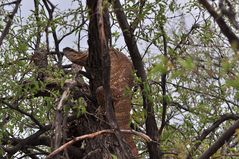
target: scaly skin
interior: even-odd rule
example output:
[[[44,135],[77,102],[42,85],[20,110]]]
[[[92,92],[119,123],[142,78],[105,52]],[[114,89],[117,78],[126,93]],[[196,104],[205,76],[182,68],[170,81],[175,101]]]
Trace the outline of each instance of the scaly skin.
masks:
[[[130,121],[131,99],[131,94],[130,92],[126,90],[131,90],[131,89],[133,85],[133,67],[131,62],[128,58],[127,56],[115,49],[111,48],[109,51],[111,63],[110,78],[110,86],[111,88],[114,105],[114,107],[116,118],[118,124],[120,129],[125,129],[129,130],[131,129],[129,125]],[[78,52],[68,47],[63,49],[64,54],[71,62],[84,66],[86,65],[87,58],[88,56],[88,52]],[[131,134],[124,134],[126,141],[130,147],[133,155],[136,157],[138,156],[138,151],[136,147]],[[97,100],[100,105],[103,106],[105,102],[104,101],[103,87],[101,85],[96,91],[97,96]]]

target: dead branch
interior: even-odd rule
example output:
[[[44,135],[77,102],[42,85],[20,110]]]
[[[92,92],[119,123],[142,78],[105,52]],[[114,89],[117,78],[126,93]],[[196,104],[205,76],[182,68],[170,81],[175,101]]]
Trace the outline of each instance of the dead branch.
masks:
[[[80,136],[77,137],[71,140],[58,148],[48,155],[46,159],[49,159],[53,157],[57,154],[64,150],[65,149],[66,149],[73,144],[79,141],[87,139],[91,139],[96,137],[100,135],[109,134],[113,134],[116,132],[112,129],[108,129],[99,131],[93,133]],[[119,130],[124,133],[129,133],[140,137],[147,142],[152,142],[152,139],[150,137],[143,133],[132,130]]]
[[[63,123],[64,119],[64,113],[63,109],[64,107],[64,103],[68,98],[70,94],[71,90],[71,87],[72,89],[75,85],[75,82],[73,81],[68,81],[70,82],[65,82],[66,87],[57,106],[55,116],[55,134],[54,143],[54,147],[57,148],[60,146],[62,141],[63,141],[62,137],[64,133],[64,127],[65,127]]]

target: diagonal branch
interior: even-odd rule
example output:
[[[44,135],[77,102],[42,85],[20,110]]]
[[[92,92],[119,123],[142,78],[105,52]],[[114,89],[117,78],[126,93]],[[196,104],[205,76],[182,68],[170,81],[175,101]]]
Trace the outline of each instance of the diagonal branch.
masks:
[[[239,120],[238,120],[221,135],[216,142],[207,149],[199,158],[200,159],[207,159],[215,153],[216,153],[218,149],[222,147],[226,141],[228,141],[235,132],[237,128],[238,130],[239,126]]]
[[[3,7],[9,5],[16,4],[18,0],[17,0],[15,1],[14,1],[6,3],[1,4],[0,7]]]
[[[9,19],[6,25],[6,26],[2,32],[0,39],[0,46],[1,46],[4,39],[9,32],[10,28],[12,24],[13,19],[18,10],[19,6],[20,6],[21,0],[18,0],[14,3],[16,4],[14,9],[11,15],[9,15]]]
[[[225,114],[223,115],[215,122],[208,128],[203,131],[201,135],[197,137],[197,141],[195,145],[192,148],[189,153],[187,157],[187,159],[192,159],[192,155],[198,148],[201,144],[202,142],[208,135],[209,134],[217,128],[219,127],[219,125],[228,120],[235,120],[239,119],[239,116],[234,114]]]
[[[234,49],[239,50],[239,39],[236,35],[226,23],[222,16],[217,13],[214,9],[208,2],[207,0],[198,0],[207,10],[214,19],[220,28],[222,33],[223,33],[225,37],[226,36],[229,42]]]
[[[10,148],[4,148],[5,151],[8,152],[8,156],[10,159],[12,155],[13,155],[21,149],[27,145],[31,144],[33,142],[44,133],[49,130],[50,130],[51,126],[52,125],[47,125],[49,126],[46,126],[39,130],[35,133],[26,138],[16,145],[14,147]]]
[[[34,123],[38,125],[39,128],[42,128],[43,127],[41,123],[32,115],[22,110],[17,106],[11,104],[3,100],[0,100],[0,102],[4,104],[11,109],[15,110],[20,113],[30,118]]]

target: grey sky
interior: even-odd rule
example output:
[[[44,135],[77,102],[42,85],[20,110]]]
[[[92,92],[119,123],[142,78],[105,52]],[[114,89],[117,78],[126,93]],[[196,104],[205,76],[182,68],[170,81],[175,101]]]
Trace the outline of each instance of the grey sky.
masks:
[[[52,3],[61,11],[67,10],[71,8],[77,8],[78,6],[78,4],[76,2],[74,3],[73,4],[71,0],[61,1],[63,0],[51,0]],[[31,14],[33,9],[34,9],[34,1],[32,0],[22,0],[21,13],[21,14],[23,17],[27,17]],[[76,37],[73,35],[69,35],[71,36],[65,37],[60,46],[60,50],[61,49],[65,47],[74,47],[76,50],[76,44],[75,46],[74,41],[76,41]],[[81,41],[81,45],[83,48],[86,47],[86,38],[85,41]],[[54,40],[50,40],[50,43],[54,42],[52,41]],[[84,0],[81,2],[84,3],[85,3]],[[53,46],[53,45],[54,44],[50,45]],[[50,38],[52,38],[51,36]]]

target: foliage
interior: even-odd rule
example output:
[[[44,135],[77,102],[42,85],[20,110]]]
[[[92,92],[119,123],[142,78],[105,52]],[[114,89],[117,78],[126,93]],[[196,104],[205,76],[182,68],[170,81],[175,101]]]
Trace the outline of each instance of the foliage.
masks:
[[[160,135],[160,145],[165,158],[185,158],[191,155],[192,158],[197,158],[212,145],[225,130],[232,125],[233,121],[238,119],[239,95],[239,60],[238,52],[231,48],[227,38],[222,35],[219,28],[212,17],[199,5],[198,1],[179,2],[175,1],[157,0],[146,1],[144,5],[140,1],[124,0],[123,5],[124,11],[131,26],[147,70],[149,85],[145,84],[147,93],[154,105],[155,115],[159,129],[162,122],[162,113],[166,111],[166,125]],[[58,51],[67,46],[72,46],[78,50],[87,48],[88,15],[85,2],[74,0],[69,8],[63,8],[54,3],[55,8],[54,13],[49,13],[41,0],[38,5],[39,11],[34,6],[28,14],[22,15],[20,11],[15,16],[9,32],[0,48],[0,128],[0,145],[0,157],[9,155],[7,149],[16,146],[21,140],[35,133],[44,127],[51,125],[55,119],[55,111],[62,94],[62,89],[67,79],[74,79],[75,75],[67,66],[69,63],[64,57],[61,61]],[[136,89],[132,102],[132,122],[136,130],[145,132],[145,111],[142,106],[143,101],[140,92]],[[44,69],[49,77],[46,81],[37,80],[39,69],[33,62],[32,56],[38,47],[49,52],[48,59],[48,66]],[[128,52],[120,28],[112,9],[110,7],[112,40],[112,45],[126,53]],[[23,150],[12,153],[12,158],[28,156],[33,153],[40,158],[44,158],[50,151],[50,146],[45,143],[37,145],[26,145]],[[238,155],[238,129],[236,135],[232,137],[217,152],[214,157],[232,158]],[[65,111],[69,117],[76,112],[77,117],[88,113],[85,107],[86,103],[83,98],[75,99],[72,94]],[[6,25],[7,15],[15,4],[3,5],[11,1],[4,1],[0,4],[0,33]],[[135,137],[137,145],[143,158],[148,158],[146,143]],[[225,115],[230,116],[215,128],[210,128]],[[47,130],[42,136],[51,138],[54,132]],[[163,94],[162,85],[166,85],[166,95]],[[51,84],[57,85],[57,89],[49,89]],[[166,83],[162,82],[162,75],[166,75]],[[230,1],[238,9],[238,2]],[[141,81],[137,79],[135,83],[135,89]],[[167,106],[165,110],[162,104],[165,99]],[[205,131],[210,131],[205,137],[201,138]],[[26,4],[22,4],[21,9],[26,10]],[[237,33],[230,22],[233,31]],[[64,5],[65,2],[58,2]],[[3,19],[1,13],[5,15]],[[217,1],[211,3],[216,4]]]

